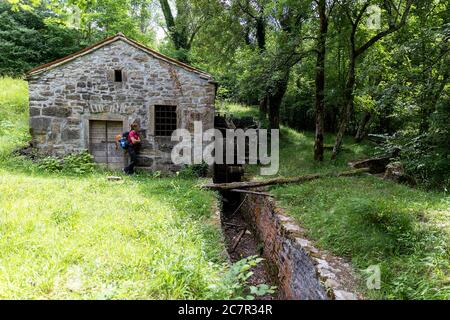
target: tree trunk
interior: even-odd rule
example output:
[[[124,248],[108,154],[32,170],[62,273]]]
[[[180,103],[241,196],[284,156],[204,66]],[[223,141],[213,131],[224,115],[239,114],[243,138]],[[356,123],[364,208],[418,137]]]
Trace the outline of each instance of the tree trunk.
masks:
[[[357,134],[356,132],[355,140],[357,143],[361,142],[364,138],[366,134],[366,127],[372,117],[371,113],[366,111],[362,118],[358,127]]]
[[[256,36],[258,45],[259,53],[262,54],[266,49],[266,21],[263,15],[265,13],[263,12],[260,13],[262,14],[255,19],[256,29]],[[268,96],[264,94],[264,97],[260,100],[259,104],[260,108],[259,107],[260,118],[263,119],[266,117],[268,109]]]
[[[183,62],[189,62],[185,51],[189,51],[188,38],[186,26],[177,26],[180,28],[177,28],[176,22],[170,7],[168,0],[159,0],[169,34],[171,40],[176,50],[178,50],[180,54],[177,59]],[[183,7],[181,4],[177,3],[176,5],[177,9],[177,14],[178,16],[182,15]]]
[[[266,23],[264,18],[262,15],[256,18],[256,35],[258,46],[258,47],[261,51],[265,51],[266,39]]]
[[[290,71],[287,71],[286,75],[281,79],[276,82],[275,88],[273,88],[274,92],[272,93],[268,93],[269,115],[269,123],[270,129],[280,129],[280,107],[284,96],[287,90],[288,83]]]
[[[320,0],[318,5],[320,25],[317,47],[316,76],[316,102],[315,100],[316,122],[315,140],[314,151],[314,159],[317,161],[323,161],[324,157],[324,150],[323,146],[324,134],[324,102],[325,98],[324,94],[325,86],[325,66],[326,44],[326,37],[328,29],[328,23],[326,13],[326,0]]]
[[[264,97],[264,98],[261,99],[259,105],[259,110],[261,118],[265,117],[266,113],[267,115],[268,107],[268,98],[266,94]]]
[[[343,139],[345,133],[353,111],[353,92],[355,81],[355,69],[356,57],[352,49],[350,60],[349,72],[348,79],[346,84],[344,97],[345,105],[344,109],[341,116],[341,119],[333,150],[331,159],[334,160],[337,158],[337,155],[341,148]]]
[[[272,129],[279,129],[280,125],[280,120],[279,116],[282,97],[280,98],[279,99],[280,94],[275,94],[274,96],[270,96],[269,101],[269,128]]]

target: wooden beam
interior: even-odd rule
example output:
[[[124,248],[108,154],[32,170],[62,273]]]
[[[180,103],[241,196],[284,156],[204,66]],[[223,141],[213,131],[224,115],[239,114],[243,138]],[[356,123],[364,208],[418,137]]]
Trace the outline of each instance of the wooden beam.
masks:
[[[339,173],[317,174],[286,178],[275,178],[256,181],[237,182],[216,184],[206,184],[201,187],[216,190],[224,190],[241,189],[261,187],[272,185],[278,185],[296,183],[300,183],[314,180],[322,178],[333,177],[342,177],[358,175],[363,173],[367,173],[371,170],[368,168],[363,168]]]
[[[259,192],[247,190],[235,189],[231,189],[230,192],[242,193],[249,194],[259,195],[261,196],[274,197],[274,196],[268,193],[264,192]]]

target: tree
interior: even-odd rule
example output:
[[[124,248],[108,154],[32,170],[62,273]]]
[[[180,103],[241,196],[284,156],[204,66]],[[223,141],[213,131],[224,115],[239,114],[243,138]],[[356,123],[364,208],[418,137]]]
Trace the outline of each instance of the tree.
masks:
[[[254,38],[256,38],[257,48],[260,54],[263,54],[266,50],[266,34],[268,18],[264,9],[268,6],[267,0],[244,0],[246,1],[237,0],[234,4],[238,7],[238,11],[243,14],[244,22],[246,26],[244,35],[246,44],[251,45],[252,43],[251,37],[252,35],[252,28],[254,31]],[[268,110],[268,97],[264,92],[263,95],[260,99],[259,104],[260,114],[263,119],[266,115]]]
[[[350,1],[343,1],[340,6],[350,25],[350,30],[349,41],[350,45],[348,74],[344,91],[344,109],[341,115],[341,119],[332,154],[332,160],[336,159],[338,153],[341,147],[343,138],[347,128],[353,109],[353,94],[355,85],[356,69],[357,59],[377,42],[386,36],[399,30],[406,23],[413,1],[414,0],[407,0],[402,9],[402,1],[395,2],[388,0],[384,0],[383,4],[387,17],[387,28],[377,33],[361,45],[357,47],[357,33],[360,29],[363,18],[371,3],[367,1],[359,7]]]
[[[209,10],[210,5],[208,1],[196,0],[189,1],[175,0],[176,17],[174,14],[168,0],[159,0],[164,17],[166,29],[166,31],[175,49],[175,55],[177,59],[183,62],[189,62],[189,51],[190,51],[194,40],[200,30],[211,17]]]
[[[266,80],[262,82],[267,86],[265,90],[268,99],[269,113],[269,125],[271,129],[279,129],[280,125],[280,107],[288,87],[288,84],[292,68],[300,62],[306,54],[306,50],[301,46],[306,37],[303,27],[310,14],[308,10],[311,5],[310,1],[287,1],[276,8],[275,14],[271,17],[276,23],[274,30],[275,45],[272,51],[268,53],[270,58],[268,60],[269,63],[266,69]]]
[[[3,1],[0,1],[0,18],[2,22],[0,25],[0,75],[5,75],[20,76],[24,73],[37,66],[62,57],[80,49],[89,43],[84,41],[82,34],[76,29],[65,27],[63,24],[52,21],[58,21],[59,16],[53,12],[46,10],[46,8],[41,6],[34,8],[34,10],[13,10],[11,5]]]
[[[314,151],[314,159],[317,161],[323,161],[324,157],[324,148],[323,144],[324,136],[325,88],[325,68],[326,46],[326,40],[328,29],[328,17],[331,13],[332,9],[334,5],[334,1],[331,1],[328,5],[328,11],[327,8],[327,0],[317,0],[316,5],[319,21],[319,26],[316,51],[317,55],[316,66],[316,78],[315,82],[316,88],[315,103],[316,125]]]
[[[241,101],[257,103],[262,99],[267,98],[267,102],[270,128],[277,129],[280,125],[280,107],[286,92],[289,83],[291,71],[305,56],[305,51],[302,45],[305,37],[303,28],[310,15],[311,1],[286,0],[278,2],[262,0],[234,0],[227,2],[220,2],[221,14],[211,19],[204,29],[207,34],[200,32],[201,43],[205,56],[212,56],[210,66],[217,70],[216,64],[226,65],[226,68],[220,69],[218,78],[225,79],[220,83],[233,83],[230,88]]]
[[[69,8],[76,7],[80,12],[80,22],[78,28],[82,31],[89,42],[93,42],[101,38],[121,32],[130,37],[147,45],[154,45],[155,33],[152,29],[148,28],[151,17],[147,14],[145,9],[151,6],[151,0],[68,0],[59,2],[58,7],[62,10]]]

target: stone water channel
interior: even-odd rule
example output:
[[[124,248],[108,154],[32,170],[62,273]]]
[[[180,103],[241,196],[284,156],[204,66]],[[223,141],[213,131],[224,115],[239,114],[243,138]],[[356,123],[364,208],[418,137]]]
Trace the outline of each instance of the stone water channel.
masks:
[[[278,287],[276,292],[258,298],[265,300],[279,299],[292,300],[353,300],[363,298],[355,293],[355,281],[350,264],[344,260],[317,249],[312,244],[305,236],[305,231],[291,218],[287,216],[272,197],[267,195],[267,190],[261,189],[252,194],[229,191],[221,191],[222,202],[221,223],[231,263],[255,255],[262,256],[265,260],[252,269],[253,275],[249,280],[249,285],[265,284]],[[241,181],[244,173],[243,167],[236,165],[215,165],[213,183],[225,183]],[[230,124],[224,117],[217,116],[215,126],[220,129],[229,128]]]

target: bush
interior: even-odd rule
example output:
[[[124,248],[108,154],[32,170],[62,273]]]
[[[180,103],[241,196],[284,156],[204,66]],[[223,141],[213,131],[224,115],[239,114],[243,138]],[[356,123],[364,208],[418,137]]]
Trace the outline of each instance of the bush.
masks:
[[[83,174],[90,173],[94,171],[95,165],[93,158],[87,151],[80,152],[69,155],[62,159],[55,157],[48,157],[41,159],[38,163],[39,168],[49,172],[62,172],[70,174]]]
[[[397,160],[401,161],[404,165],[406,173],[426,187],[431,188],[439,188],[450,189],[450,151],[449,147],[436,143],[435,138],[432,134],[425,134],[419,135],[409,132],[401,132],[388,139],[382,149],[389,152],[397,148],[401,150],[400,156]]]
[[[387,140],[383,148],[385,151],[391,151],[397,148],[401,150],[400,160],[404,165],[406,173],[411,176],[419,183],[428,188],[450,189],[450,107],[450,98],[447,94],[441,98],[441,102],[437,104],[435,112],[432,113],[428,120],[428,126],[421,131],[418,129],[408,128],[398,132]]]
[[[86,151],[82,151],[82,152],[70,155],[64,158],[64,170],[70,173],[81,174],[90,173],[94,171],[95,165],[93,160],[93,156]]]
[[[253,286],[249,284],[249,280],[253,273],[250,268],[255,267],[265,259],[255,256],[249,256],[238,261],[233,264],[224,275],[223,282],[218,285],[218,287],[214,285],[216,293],[215,299],[218,293],[220,299],[250,300],[269,294],[274,294],[276,287],[265,284],[260,284]]]
[[[55,157],[47,157],[43,159],[41,159],[38,163],[38,167],[43,170],[49,172],[58,172],[62,171],[63,167],[62,162],[61,160]]]
[[[207,163],[203,161],[202,164],[196,164],[187,166],[182,169],[178,174],[180,177],[187,178],[198,177],[196,178],[205,177],[209,174],[208,173],[209,167]]]
[[[88,44],[83,40],[82,33],[78,30],[70,28],[64,28],[61,24],[50,21],[54,16],[44,5],[36,7],[32,10],[14,10],[8,2],[0,1],[0,18],[2,22],[0,26],[0,62],[0,74],[18,76],[38,65],[60,58],[76,51]]]

